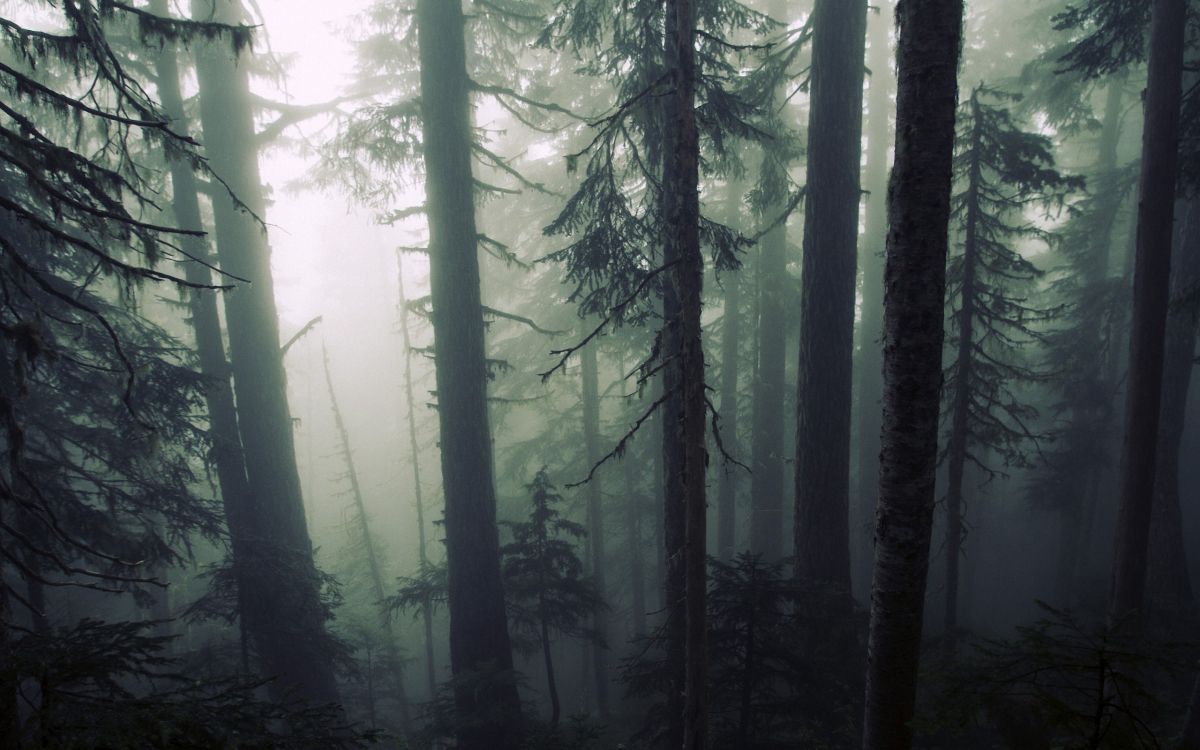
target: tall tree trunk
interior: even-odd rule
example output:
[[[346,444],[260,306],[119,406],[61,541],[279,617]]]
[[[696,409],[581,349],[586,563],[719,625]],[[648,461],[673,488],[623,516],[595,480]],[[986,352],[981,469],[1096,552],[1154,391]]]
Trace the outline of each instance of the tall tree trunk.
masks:
[[[969,438],[970,383],[973,376],[973,349],[978,253],[979,188],[982,175],[980,160],[981,127],[977,88],[971,97],[972,127],[970,150],[972,157],[968,172],[967,216],[964,237],[964,256],[957,326],[958,339],[954,364],[955,389],[951,415],[951,430],[947,447],[948,479],[946,495],[945,580],[944,631],[948,653],[954,654],[958,624],[959,573],[964,530],[963,507],[963,486]]]
[[[405,358],[404,387],[408,433],[418,536],[418,547],[419,561],[422,567],[429,565],[420,464],[417,435],[415,401],[413,396],[412,351],[408,304],[404,287],[402,255],[399,251],[397,257],[400,321],[403,349]],[[432,602],[426,600],[421,607],[427,679],[430,700],[435,699],[437,690],[432,617]]]
[[[890,123],[892,82],[889,35],[893,22],[890,1],[878,0],[879,12],[869,23],[868,67],[870,71],[867,131],[867,168],[863,188],[868,191],[865,228],[859,260],[862,279],[862,301],[859,337],[860,355],[855,367],[858,413],[857,423],[858,453],[857,491],[858,497],[858,522],[854,531],[860,545],[858,575],[851,576],[865,595],[869,591],[871,563],[873,556],[872,540],[878,481],[882,352],[881,348],[883,304],[883,253],[887,230],[887,182],[890,165]]]
[[[226,296],[225,303],[239,429],[247,476],[249,528],[253,535],[243,551],[250,556],[239,575],[247,590],[242,600],[246,625],[267,672],[278,677],[273,689],[317,702],[336,702],[338,697],[312,546],[308,535],[294,447],[293,427],[288,405],[267,236],[260,222],[266,209],[259,172],[247,67],[225,43],[201,46],[197,54],[200,111],[207,157],[211,166],[253,216],[219,190],[212,197],[221,270],[250,281]],[[194,17],[236,24],[245,20],[239,0],[192,0]]]
[[[702,750],[706,743],[706,520],[705,486],[707,465],[705,371],[701,334],[703,267],[699,238],[698,162],[699,152],[695,113],[695,8],[691,0],[666,0],[666,58],[671,84],[665,103],[664,192],[664,263],[670,266],[664,292],[664,386],[668,395],[664,439],[667,492],[665,521],[671,650],[677,674],[682,666],[682,717],[671,716],[670,746]]]
[[[849,488],[853,342],[856,296],[856,272],[862,150],[864,60],[867,13],[867,0],[818,0],[814,7],[809,132],[806,193],[800,320],[795,487],[796,505],[794,536],[796,578],[802,587],[814,595],[818,609],[837,617],[850,615]]]
[[[1177,168],[1183,59],[1187,0],[1155,0],[1152,13],[1150,50],[1140,182],[1140,194],[1126,401],[1125,436],[1121,463],[1122,471],[1109,615],[1115,624],[1129,620],[1143,607],[1159,425]]]
[[[602,458],[600,442],[598,371],[596,348],[594,344],[584,347],[580,354],[581,369],[584,443],[589,466],[595,466]],[[605,572],[606,568],[605,539],[602,486],[598,477],[593,477],[587,484],[587,515],[591,573],[596,590],[603,600],[606,596]],[[591,649],[593,676],[595,680],[597,710],[601,719],[607,718],[609,712],[608,693],[609,674],[607,646],[592,642]],[[595,632],[607,641],[609,629],[607,612],[602,608],[594,612],[592,625]]]
[[[366,557],[372,590],[377,604],[385,599],[385,591],[383,573],[371,534],[363,496],[349,437],[335,392],[327,352],[322,345],[323,369],[341,452],[358,520],[359,542]],[[384,644],[401,712],[402,728],[406,734],[410,729],[410,712],[405,687],[401,654],[391,622],[386,612],[380,611],[380,625],[384,638]]]
[[[899,28],[896,156],[889,187],[889,228],[885,277],[882,445],[864,721],[864,750],[907,750],[913,744],[910,722],[913,717],[932,524],[942,370],[945,269],[948,243],[958,66],[962,38],[963,0],[901,0],[896,9]]]
[[[1179,484],[1180,454],[1191,377],[1194,371],[1198,316],[1195,302],[1183,299],[1194,293],[1200,280],[1200,198],[1187,201],[1178,243],[1174,252],[1174,267],[1171,274],[1171,299],[1174,304],[1167,321],[1155,490],[1148,563],[1149,577],[1148,604],[1156,611],[1156,621],[1186,627],[1195,614],[1183,529]]]
[[[726,450],[736,455],[738,448],[738,407],[739,347],[741,332],[741,273],[734,272],[727,275],[724,281],[725,287],[723,311],[724,321],[722,336],[722,377],[720,405],[722,440]],[[736,467],[719,463],[717,467],[718,477],[717,532],[717,555],[722,561],[729,562],[734,558],[736,542]]]
[[[1194,750],[1200,747],[1200,677],[1198,677],[1194,686],[1187,714],[1185,718],[1185,725],[1179,741],[1176,746],[1177,750]]]
[[[552,655],[549,624],[544,614],[540,622],[540,635],[547,682],[547,690],[551,700],[552,712],[550,722],[552,726],[557,726],[559,722],[561,713],[561,707]],[[544,602],[539,602],[539,611],[544,612],[546,606]]]
[[[459,4],[440,0],[418,0],[416,17],[421,69],[421,98],[429,243],[432,312],[445,510],[451,667],[456,679],[487,669],[498,670],[498,682],[481,692],[459,679],[454,695],[459,719],[458,744],[461,750],[514,748],[518,741],[520,702],[511,673],[513,662],[501,581],[489,420],[486,401],[487,380],[471,155],[472,141],[463,13]]]
[[[787,237],[785,224],[781,223],[764,234],[759,243],[758,271],[760,280],[757,322],[757,364],[753,390],[752,423],[751,530],[750,550],[769,563],[779,562],[783,555],[783,446],[787,299],[790,292],[790,283],[787,271]],[[775,211],[767,212],[768,220],[774,219]],[[772,208],[782,211],[782,206]]]

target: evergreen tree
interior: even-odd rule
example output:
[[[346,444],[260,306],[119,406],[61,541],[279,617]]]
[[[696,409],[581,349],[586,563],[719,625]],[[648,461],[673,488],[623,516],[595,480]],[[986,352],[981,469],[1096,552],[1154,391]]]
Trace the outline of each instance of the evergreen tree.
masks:
[[[529,485],[531,509],[527,521],[503,523],[512,533],[512,540],[501,547],[503,575],[510,619],[514,632],[530,638],[533,646],[541,650],[552,708],[551,725],[557,725],[562,714],[551,648],[554,636],[578,637],[593,641],[598,649],[604,646],[601,634],[587,626],[598,610],[607,608],[593,580],[583,576],[583,564],[576,551],[575,544],[586,536],[585,527],[563,518],[557,507],[563,500],[542,469]]]
[[[962,249],[948,260],[947,297],[950,343],[943,396],[949,430],[943,457],[948,465],[944,628],[951,647],[957,626],[959,567],[965,533],[963,517],[965,468],[970,462],[993,474],[1009,466],[1027,467],[1026,448],[1040,437],[1036,408],[1021,395],[1020,386],[1041,380],[1047,373],[1030,365],[1030,348],[1041,344],[1044,327],[1059,311],[1036,303],[1041,270],[1024,256],[1015,243],[1025,240],[1050,240],[1049,235],[1026,214],[1032,207],[1061,208],[1068,192],[1081,186],[1080,180],[1063,176],[1055,169],[1052,143],[1047,137],[1021,129],[1007,105],[1019,98],[982,84],[974,88],[959,117],[955,177],[958,187],[952,202],[952,221]]]

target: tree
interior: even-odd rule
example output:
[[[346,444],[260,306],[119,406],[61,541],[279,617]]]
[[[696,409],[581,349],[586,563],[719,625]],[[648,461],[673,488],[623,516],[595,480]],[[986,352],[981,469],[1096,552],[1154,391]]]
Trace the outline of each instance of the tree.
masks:
[[[960,0],[906,0],[897,6],[899,33],[896,155],[889,190],[889,229],[885,278],[883,427],[874,576],[872,591],[863,746],[867,750],[910,747],[923,607],[932,529],[943,337],[943,311],[952,175],[958,63],[962,38],[963,4]]]
[[[531,636],[541,650],[552,707],[551,724],[558,725],[561,709],[551,649],[553,634],[584,638],[593,641],[597,649],[604,648],[603,636],[598,630],[586,628],[585,624],[607,606],[594,580],[583,576],[583,564],[576,552],[573,541],[583,540],[587,533],[582,525],[563,519],[555,506],[563,502],[543,469],[537,473],[528,488],[532,507],[527,521],[503,523],[512,532],[512,541],[501,547],[503,577],[505,582],[509,613],[514,631]]]
[[[944,394],[949,432],[943,457],[949,466],[946,495],[946,566],[944,628],[952,650],[957,626],[959,566],[964,538],[964,471],[970,462],[992,476],[1007,467],[1028,465],[1024,451],[1026,444],[1039,439],[1036,408],[1018,394],[1018,386],[1042,380],[1047,373],[1029,364],[1029,348],[1042,342],[1042,326],[1056,316],[1058,310],[1040,306],[1033,299],[1043,272],[1013,246],[1019,240],[1049,241],[1050,236],[1024,214],[1031,208],[1061,206],[1068,192],[1082,186],[1080,180],[1063,176],[1055,168],[1052,142],[1046,136],[1021,129],[1006,105],[1019,97],[981,84],[974,88],[959,117],[959,151],[955,159],[955,177],[960,190],[952,198],[952,218],[963,250],[948,261],[947,300],[952,352],[947,361]],[[987,456],[997,457],[1003,465],[997,466]]]
[[[850,614],[849,494],[853,340],[862,147],[863,89],[867,7],[866,0],[817,0],[813,15],[811,91],[801,293],[795,489],[796,514],[794,533],[797,580],[813,593],[818,610]]]
[[[320,597],[320,581],[307,528],[296,460],[267,239],[262,222],[266,207],[259,170],[247,66],[238,64],[237,51],[209,44],[197,50],[197,75],[200,91],[200,115],[207,159],[230,192],[215,192],[212,197],[216,243],[222,271],[248,283],[225,300],[231,364],[250,503],[246,509],[247,543],[242,560],[235,559],[240,582],[248,590],[240,598],[246,609],[241,614],[267,674],[278,677],[272,689],[281,695],[293,692],[318,704],[338,701],[334,670],[334,647],[324,629],[328,613]],[[236,25],[245,20],[239,0],[193,0],[192,11],[194,19]]]
[[[600,420],[597,353],[594,344],[580,351],[584,440],[589,466],[594,466],[601,458],[599,419]],[[606,596],[605,576],[606,554],[602,487],[597,477],[587,483],[587,521],[591,575],[599,597],[602,601]],[[602,607],[593,610],[593,628],[601,642],[591,644],[592,667],[596,684],[596,697],[599,716],[603,719],[608,715],[608,685],[610,678],[607,661],[607,646],[603,645],[608,633],[607,611]]]
[[[1182,0],[1155,0],[1152,12],[1143,140],[1128,378],[1119,512],[1109,615],[1117,622],[1133,616],[1144,606],[1147,560],[1161,402],[1162,377],[1178,156],[1179,124],[1187,3]]]
[[[494,690],[484,694],[468,691],[463,683],[456,683],[456,708],[461,716],[490,717],[489,721],[464,724],[457,737],[463,749],[516,747],[520,705],[515,683],[501,675],[512,670],[512,655],[504,609],[486,391],[487,375],[479,275],[479,236],[474,219],[475,184],[471,168],[472,142],[463,14],[458,4],[421,0],[417,4],[416,26],[420,56],[421,120],[429,241],[431,296],[445,509],[451,666],[454,675],[493,670],[502,676]]]

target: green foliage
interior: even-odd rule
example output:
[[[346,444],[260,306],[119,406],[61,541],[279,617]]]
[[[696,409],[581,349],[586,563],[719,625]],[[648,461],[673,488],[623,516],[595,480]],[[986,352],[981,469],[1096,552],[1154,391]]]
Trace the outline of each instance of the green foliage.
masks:
[[[1045,616],[1033,625],[1020,627],[1012,640],[983,640],[976,645],[974,655],[953,666],[942,665],[927,677],[941,689],[931,691],[917,728],[936,741],[933,747],[992,746],[1032,748],[1095,749],[1158,748],[1176,730],[1192,672],[1186,649],[1177,644],[1161,643],[1123,633],[1122,629],[1090,624],[1069,613],[1040,604]]]
[[[945,401],[954,404],[961,390],[966,389],[968,458],[990,473],[994,472],[973,449],[995,450],[1006,466],[1027,464],[1024,442],[1039,438],[1036,409],[1019,395],[1018,386],[1046,379],[1049,373],[1029,364],[1029,347],[1044,343],[1046,325],[1062,314],[1059,306],[1042,306],[1035,301],[1044,272],[1026,257],[1022,242],[1054,242],[1054,236],[1043,227],[1047,218],[1064,208],[1067,196],[1083,187],[1083,180],[1061,174],[1055,167],[1053,145],[1048,137],[1021,128],[1007,106],[1020,98],[980,84],[961,110],[955,162],[956,190],[952,197],[952,220],[962,248],[947,261],[947,290],[950,351],[954,353],[946,368]],[[967,381],[961,382],[960,344],[969,335]],[[1036,219],[1028,215],[1033,208],[1046,212]]]
[[[587,534],[583,527],[562,517],[557,507],[564,499],[556,493],[545,471],[541,469],[527,487],[530,494],[531,509],[527,521],[501,523],[511,532],[512,540],[501,547],[501,568],[509,619],[517,645],[530,651],[541,646],[544,633],[588,639],[603,647],[600,635],[588,629],[587,624],[595,612],[607,606],[591,581],[583,572],[583,565],[576,550],[576,543]]]

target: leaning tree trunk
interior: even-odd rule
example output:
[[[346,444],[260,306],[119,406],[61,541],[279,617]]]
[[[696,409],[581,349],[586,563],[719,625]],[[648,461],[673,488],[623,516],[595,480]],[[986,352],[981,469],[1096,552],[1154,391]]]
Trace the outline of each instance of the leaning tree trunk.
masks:
[[[513,663],[501,580],[489,420],[486,401],[487,378],[471,156],[472,140],[463,15],[460,4],[441,0],[418,0],[416,18],[420,58],[421,100],[429,245],[432,312],[444,495],[451,661],[459,723],[458,746],[463,750],[514,748],[518,741],[520,703],[512,671]],[[470,677],[487,677],[487,689],[469,683]]]
[[[863,249],[859,254],[862,282],[862,301],[859,337],[860,355],[854,367],[857,382],[858,516],[854,531],[859,545],[859,562],[852,577],[864,594],[869,593],[872,550],[873,523],[878,487],[878,476],[882,353],[881,349],[883,302],[883,252],[887,230],[887,181],[890,164],[891,71],[889,33],[893,22],[889,0],[878,0],[879,12],[870,22],[868,62],[870,73],[867,131],[867,168],[863,188],[868,191]]]
[[[1178,154],[1180,109],[1187,0],[1155,0],[1152,13],[1148,83],[1146,91],[1132,313],[1120,497],[1109,611],[1112,622],[1132,624],[1144,603],[1148,547],[1153,501],[1161,396]]]
[[[594,344],[584,347],[580,354],[581,368],[584,444],[589,467],[595,466],[602,459],[599,419],[598,369],[596,348]],[[606,595],[605,571],[606,567],[603,495],[599,477],[593,477],[587,484],[587,514],[591,575],[598,594],[603,599]],[[601,719],[607,718],[609,710],[608,699],[608,687],[609,679],[607,646],[600,643],[591,643],[590,648],[598,714]],[[603,640],[607,640],[609,630],[607,612],[599,607],[593,615],[592,628]]]
[[[867,13],[867,0],[817,0],[814,10],[807,182],[813,189],[806,191],[797,402],[795,552],[796,579],[819,612],[838,619],[849,617],[851,609],[849,530],[850,433],[852,402],[852,372],[862,140],[864,60]]]
[[[207,44],[197,52],[201,120],[208,162],[242,205],[218,189],[212,199],[217,245],[222,271],[249,281],[226,296],[225,305],[239,428],[247,475],[249,529],[254,535],[247,542],[239,576],[247,590],[243,598],[245,623],[267,672],[279,678],[271,684],[278,694],[292,693],[315,702],[336,702],[338,697],[318,575],[307,530],[286,387],[267,238],[262,222],[266,207],[259,170],[247,66],[227,45]],[[245,20],[238,0],[192,0],[194,17],[236,24]]]
[[[663,193],[664,263],[670,266],[664,292],[664,386],[668,397],[664,438],[664,453],[667,485],[666,548],[668,570],[669,646],[677,672],[682,665],[683,716],[668,717],[673,729],[668,734],[669,746],[700,750],[706,745],[706,513],[705,490],[707,457],[705,418],[706,414],[705,369],[701,335],[703,268],[699,237],[698,165],[699,151],[695,112],[695,8],[691,0],[666,0],[666,58],[671,84],[665,103],[665,132]]]
[[[366,513],[365,502],[353,456],[348,430],[345,425],[334,387],[327,352],[322,345],[323,368],[340,449],[357,517],[359,542],[366,558],[372,593],[377,607],[386,598],[383,573]],[[384,638],[384,647],[389,661],[388,668],[392,676],[401,713],[401,727],[405,733],[409,733],[411,721],[409,705],[406,693],[401,652],[388,613],[380,610],[380,625]]]
[[[403,350],[405,358],[404,389],[414,496],[418,537],[418,549],[419,561],[422,567],[428,566],[429,562],[424,513],[423,493],[421,482],[419,452],[417,437],[415,402],[413,394],[412,360],[413,356],[409,323],[408,303],[404,287],[403,265],[401,255],[397,252],[400,323]],[[427,680],[430,700],[434,700],[437,692],[432,617],[433,603],[427,600],[421,606]]]
[[[1175,263],[1171,275],[1171,308],[1167,321],[1154,501],[1148,562],[1148,606],[1155,611],[1155,620],[1177,627],[1189,627],[1196,614],[1189,573],[1180,502],[1179,476],[1181,443],[1183,437],[1190,383],[1196,360],[1195,349],[1199,318],[1195,301],[1187,298],[1194,294],[1200,281],[1200,198],[1187,201],[1178,244],[1173,254]]]
[[[957,640],[959,579],[964,529],[963,498],[964,473],[969,449],[970,385],[973,374],[973,347],[977,289],[978,255],[979,187],[983,176],[980,162],[981,128],[977,89],[972,95],[971,106],[972,126],[970,148],[971,159],[968,170],[966,219],[960,300],[957,322],[958,339],[953,367],[955,388],[951,412],[951,428],[946,455],[948,470],[946,504],[944,636],[947,652],[953,657]]]
[[[962,39],[963,0],[902,0],[896,9],[899,28],[896,156],[889,188],[889,220],[885,288],[882,444],[864,722],[864,750],[906,750],[912,746],[912,729],[933,512],[944,332],[943,312],[954,142],[958,63]]]

